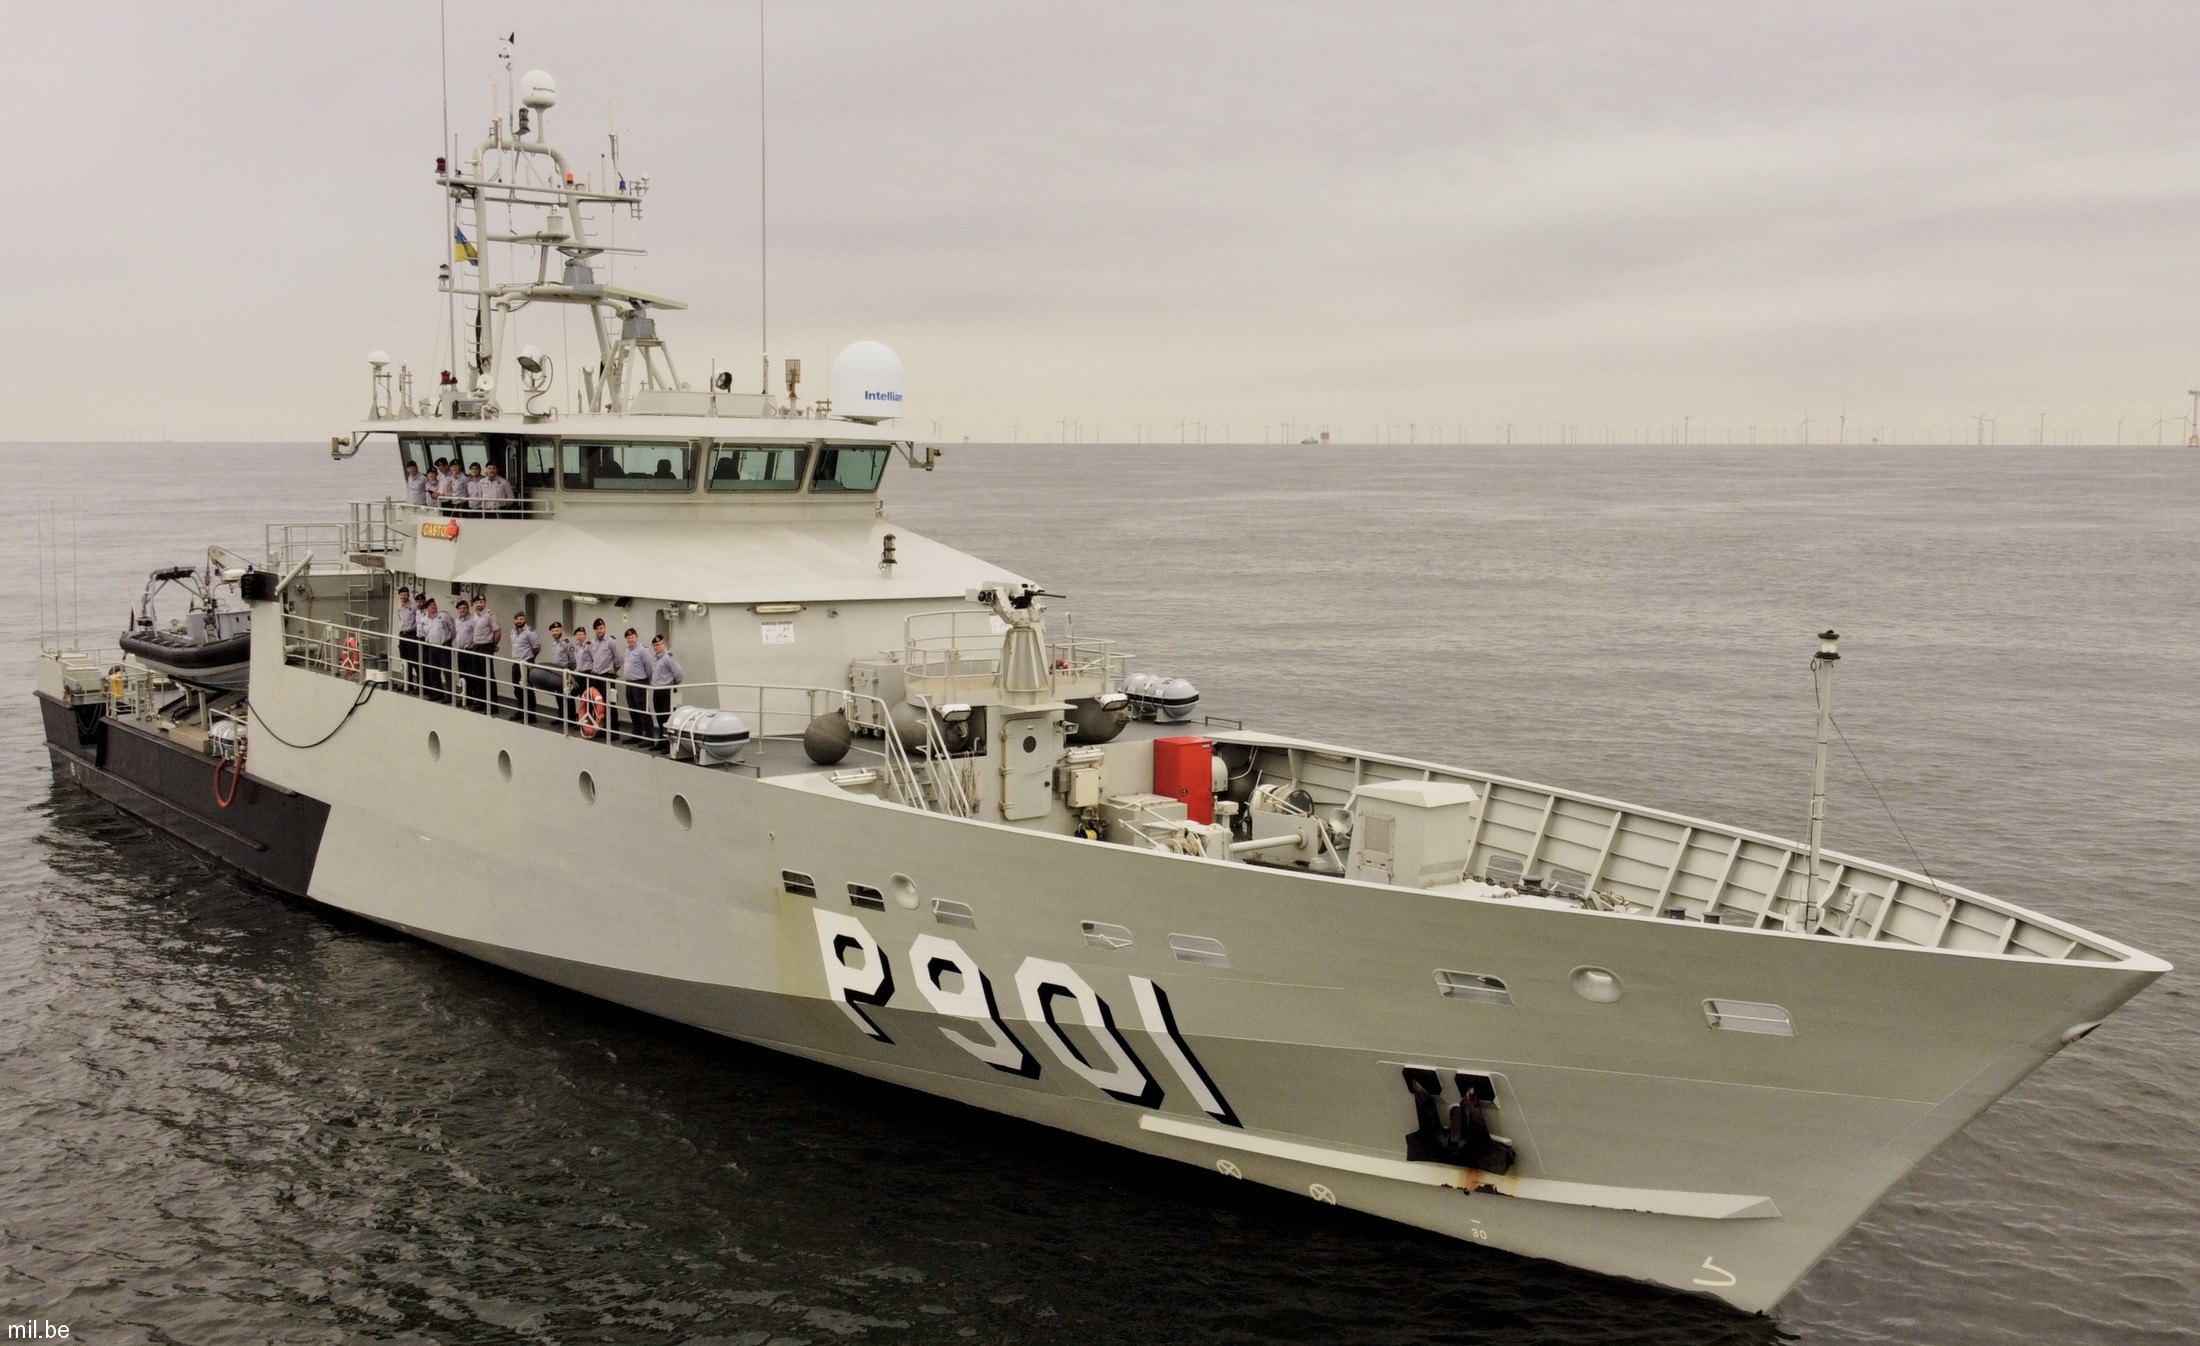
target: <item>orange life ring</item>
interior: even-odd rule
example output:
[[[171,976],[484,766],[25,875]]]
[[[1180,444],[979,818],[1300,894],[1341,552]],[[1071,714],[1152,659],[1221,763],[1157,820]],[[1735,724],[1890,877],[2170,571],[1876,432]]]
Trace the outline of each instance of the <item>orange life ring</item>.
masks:
[[[578,721],[582,735],[587,738],[594,738],[605,723],[604,699],[598,687],[590,686],[581,694]]]
[[[339,660],[340,670],[345,677],[356,677],[361,666],[361,654],[359,642],[355,635],[347,635],[343,640]]]

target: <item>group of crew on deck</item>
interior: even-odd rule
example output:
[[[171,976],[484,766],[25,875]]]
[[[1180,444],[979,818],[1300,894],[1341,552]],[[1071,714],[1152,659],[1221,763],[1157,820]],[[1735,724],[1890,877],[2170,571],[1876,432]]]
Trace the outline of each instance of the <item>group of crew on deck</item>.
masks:
[[[661,750],[675,687],[684,682],[684,670],[661,634],[645,642],[633,627],[616,638],[601,617],[590,627],[577,621],[569,636],[557,620],[540,633],[521,610],[510,618],[509,717],[531,724],[539,720],[588,737],[604,736]],[[459,597],[447,613],[431,595],[398,589],[397,635],[408,690],[427,698],[503,717],[508,710],[496,670],[505,632],[484,596]]]
[[[435,507],[449,513],[498,513],[512,510],[517,502],[510,481],[502,475],[496,463],[462,465],[450,458],[440,458],[426,474],[410,461],[405,464],[405,485],[409,502],[420,507]]]

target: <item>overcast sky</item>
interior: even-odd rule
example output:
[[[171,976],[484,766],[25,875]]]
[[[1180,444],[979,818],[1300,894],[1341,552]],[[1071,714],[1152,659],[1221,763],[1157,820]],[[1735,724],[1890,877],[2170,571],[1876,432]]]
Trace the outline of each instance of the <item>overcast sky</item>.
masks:
[[[1383,432],[1470,437],[1660,433],[1685,417],[1715,440],[1736,428],[1827,438],[1845,406],[1850,435],[1973,436],[1971,414],[1998,411],[2003,443],[2067,436],[2144,438],[2200,378],[2200,4],[2177,3],[1259,4],[769,3],[768,34],[772,352],[808,360],[815,384],[846,341],[877,337],[904,357],[916,433],[1053,440],[1072,417],[1089,437],[1178,439],[1181,421],[1256,442],[1288,419],[1362,440]],[[14,186],[3,218],[9,319],[0,338],[0,438],[324,437],[362,411],[369,348],[429,370],[442,365],[441,206],[429,176],[441,120],[435,3],[305,4],[13,5],[0,44],[0,97]],[[614,102],[629,166],[653,175],[642,235],[653,254],[618,278],[694,305],[660,324],[694,382],[717,360],[753,386],[757,346],[757,3],[616,5],[449,0],[452,128],[470,143],[484,128],[499,36],[518,31],[517,68],[545,67],[561,87],[551,137],[592,163]]]

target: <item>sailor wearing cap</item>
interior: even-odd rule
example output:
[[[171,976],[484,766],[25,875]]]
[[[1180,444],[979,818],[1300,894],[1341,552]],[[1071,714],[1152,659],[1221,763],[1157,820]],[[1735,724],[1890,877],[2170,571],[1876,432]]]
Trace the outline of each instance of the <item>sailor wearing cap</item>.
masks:
[[[629,626],[624,633],[626,649],[622,668],[628,717],[627,732],[643,743],[654,744],[658,736],[654,719],[650,711],[650,688],[654,675],[654,662],[650,649],[641,644],[636,629]]]
[[[564,637],[562,623],[552,620],[532,667],[527,669],[528,684],[531,689],[549,692],[551,699],[551,713],[561,728],[567,724],[568,716],[565,700],[568,673],[574,668],[574,646]],[[530,692],[526,707],[532,723],[533,698]],[[515,648],[519,638],[515,634]]]
[[[603,714],[607,731],[612,728],[614,691],[612,685],[618,674],[619,662],[617,645],[602,618],[594,620],[594,636],[590,667],[595,687],[603,701]]]
[[[474,707],[480,680],[480,661],[475,649],[476,634],[475,621],[470,601],[462,597],[455,601],[453,654],[456,676],[456,692],[458,704],[469,709]]]
[[[514,497],[510,482],[501,476],[498,466],[494,462],[484,465],[482,475],[474,489],[474,499],[477,506],[490,513],[499,513],[509,509]]]
[[[651,644],[652,669],[651,682],[651,713],[655,734],[660,738],[672,707],[673,689],[684,681],[684,672],[676,656],[670,651],[665,637],[660,634],[654,637]]]
[[[419,610],[415,607],[409,587],[401,586],[396,593],[398,646],[405,677],[405,687],[418,688],[419,680],[420,645],[419,639]]]
[[[426,663],[424,684],[427,695],[433,699],[449,701],[456,628],[455,618],[439,611],[436,601],[432,597],[427,599],[419,620],[419,632]]]
[[[528,679],[528,666],[536,662],[542,649],[542,637],[528,623],[526,613],[522,610],[514,613],[511,620],[512,640],[510,677],[520,718],[531,725],[533,718],[533,700]]]
[[[501,714],[501,703],[495,670],[495,657],[502,640],[502,629],[484,596],[477,593],[473,599],[475,650],[479,658],[480,685],[477,694],[480,709],[492,714]]]

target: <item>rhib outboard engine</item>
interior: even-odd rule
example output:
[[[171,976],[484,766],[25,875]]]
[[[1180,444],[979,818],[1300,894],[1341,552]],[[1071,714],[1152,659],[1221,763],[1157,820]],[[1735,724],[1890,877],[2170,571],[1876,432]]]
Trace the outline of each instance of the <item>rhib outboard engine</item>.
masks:
[[[1145,720],[1161,722],[1183,722],[1191,718],[1199,702],[1199,692],[1190,682],[1182,678],[1140,673],[1128,675],[1121,689],[1127,697],[1134,715]]]

